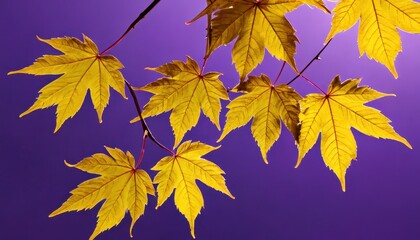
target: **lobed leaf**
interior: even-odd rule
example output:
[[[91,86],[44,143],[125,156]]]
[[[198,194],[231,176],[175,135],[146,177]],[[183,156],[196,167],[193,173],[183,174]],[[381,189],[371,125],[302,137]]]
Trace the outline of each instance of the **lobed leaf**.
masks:
[[[296,167],[299,166],[303,158],[309,150],[313,147],[317,140],[320,132],[321,134],[321,152],[325,163],[337,176],[341,183],[343,192],[346,189],[345,176],[347,169],[350,165],[352,160],[356,158],[357,145],[351,130],[352,127],[369,136],[399,141],[411,149],[412,148],[408,141],[397,133],[390,124],[391,121],[378,110],[366,106],[363,104],[385,96],[392,96],[392,94],[384,94],[365,86],[358,86],[360,79],[351,79],[341,83],[338,75],[333,80],[330,85],[327,95],[315,94],[310,94],[303,99],[300,103],[301,107],[301,112],[299,115],[301,126],[298,144],[299,150],[299,154]]]
[[[214,147],[198,142],[187,141],[180,145],[176,155],[163,158],[151,169],[158,172],[153,181],[157,185],[158,199],[157,208],[161,206],[172,194],[175,190],[174,198],[176,207],[186,218],[189,223],[192,237],[195,238],[195,220],[201,210],[204,206],[204,200],[201,192],[196,184],[196,180],[199,180],[208,186],[225,194],[232,198],[234,198],[226,186],[224,176],[223,178],[224,171],[214,163],[202,158],[202,156],[219,148]]]
[[[284,84],[273,86],[270,79],[264,74],[259,77],[251,76],[244,84],[240,85],[238,90],[247,92],[245,94],[234,99],[227,107],[229,110],[226,116],[226,123],[221,136],[218,141],[221,141],[229,132],[246,124],[254,117],[251,129],[253,136],[260,148],[263,159],[268,164],[267,153],[275,142],[279,138],[281,131],[281,126],[280,121],[281,119],[293,136],[297,139],[299,133],[298,124],[299,120],[298,116],[300,111],[298,104],[302,97],[290,87]]]
[[[56,116],[57,114],[55,132],[57,132],[66,120],[73,117],[80,109],[83,103],[88,90],[90,90],[91,99],[97,112],[99,122],[102,122],[102,114],[109,101],[110,93],[109,88],[112,87],[125,98],[125,85],[123,77],[119,70],[124,67],[115,57],[108,55],[103,56],[99,55],[97,46],[91,39],[83,35],[84,43],[76,38],[65,37],[65,38],[42,39],[38,37],[39,40],[48,44],[54,48],[65,54],[63,55],[45,55],[35,61],[32,65],[16,71],[8,72],[12,74],[55,75],[63,75],[54,81],[48,84],[40,90],[40,94],[37,100],[30,108],[20,115],[20,118],[36,110],[46,108],[57,105]]]
[[[200,109],[204,113],[217,128],[220,129],[219,116],[221,109],[220,99],[228,100],[227,90],[219,79],[220,73],[211,72],[205,74],[201,73],[199,66],[192,58],[188,57],[186,63],[179,61],[174,61],[156,68],[147,68],[167,76],[158,80],[136,90],[146,91],[155,94],[144,107],[143,116],[145,118],[173,110],[170,116],[170,121],[175,137],[174,148],[179,145],[185,134],[188,131],[197,124],[200,116]],[[131,122],[139,121],[138,117]]]
[[[132,229],[137,220],[143,215],[148,201],[147,194],[154,195],[155,193],[151,178],[144,170],[136,169],[134,157],[129,152],[125,153],[116,148],[114,149],[106,147],[110,156],[103,154],[95,154],[91,157],[86,158],[74,165],[69,164],[65,162],[67,166],[91,173],[100,175],[100,176],[86,181],[82,183],[75,189],[71,191],[71,195],[67,201],[55,211],[51,213],[49,217],[53,217],[65,212],[91,209],[100,202],[105,200],[98,213],[98,221],[95,229],[89,239],[93,239],[102,232],[111,228],[119,224],[124,217],[127,209],[132,219],[130,230],[130,236],[132,236]]]
[[[412,33],[420,33],[420,4],[411,0],[341,0],[333,10],[334,16],[332,20],[332,26],[326,40],[328,41],[340,32],[346,31],[352,27],[360,18],[360,22],[358,38],[359,50],[361,56],[365,53],[371,60],[372,58],[386,66],[396,79],[398,76],[395,66],[395,60],[399,52],[402,52],[402,43],[397,28]]]
[[[209,50],[208,48],[207,56],[211,55],[219,46],[228,44],[237,38],[232,51],[232,58],[240,77],[242,83],[248,74],[259,64],[263,61],[265,49],[279,60],[284,60],[296,71],[298,71],[295,63],[294,56],[296,49],[296,43],[298,40],[294,33],[295,31],[284,15],[292,11],[302,4],[309,4],[318,7],[327,12],[329,12],[321,0],[234,0],[230,1],[216,0],[205,9],[192,20],[193,21],[205,15],[215,11],[215,17],[211,20],[212,30]]]

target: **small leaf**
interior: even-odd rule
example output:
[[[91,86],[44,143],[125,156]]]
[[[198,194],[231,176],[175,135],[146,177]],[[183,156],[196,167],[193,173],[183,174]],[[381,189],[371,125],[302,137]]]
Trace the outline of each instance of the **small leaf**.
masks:
[[[157,208],[161,206],[171,195],[175,190],[175,204],[179,211],[185,216],[189,223],[191,231],[191,235],[195,238],[195,220],[201,210],[204,206],[204,200],[201,192],[196,184],[196,180],[199,180],[208,186],[225,194],[232,198],[234,198],[226,186],[224,177],[222,175],[225,173],[217,165],[207,160],[202,158],[202,156],[219,148],[214,147],[198,142],[187,141],[181,144],[178,149],[176,155],[163,158],[151,169],[158,172],[153,181],[157,185],[158,199]]]
[[[389,124],[391,121],[376,109],[365,106],[364,103],[386,96],[394,96],[391,94],[384,94],[365,86],[359,87],[360,79],[351,79],[341,83],[338,75],[331,83],[327,95],[315,94],[310,94],[301,101],[301,112],[299,116],[301,127],[299,139],[299,154],[296,168],[300,164],[303,158],[309,150],[313,147],[317,140],[320,132],[322,136],[321,141],[321,151],[325,164],[334,171],[341,183],[343,192],[346,188],[345,179],[346,170],[350,165],[352,160],[356,158],[356,142],[350,129],[352,127],[365,134],[377,138],[389,139],[401,142],[411,149],[412,148],[407,140],[394,131],[393,127]]]
[[[218,141],[220,141],[231,131],[244,125],[250,121],[253,116],[254,119],[251,128],[252,133],[260,148],[263,159],[268,164],[267,153],[272,146],[279,137],[281,132],[281,128],[280,119],[297,140],[299,131],[298,126],[299,119],[298,116],[300,111],[298,102],[301,100],[301,96],[291,88],[285,84],[281,84],[277,86],[273,86],[270,79],[264,75],[259,76],[261,77],[250,76],[248,80],[243,84],[239,85],[238,91],[245,91],[245,94],[234,99],[227,107],[229,111],[226,116],[227,120],[222,134]]]
[[[201,74],[198,64],[191,58],[187,56],[187,62],[178,61],[174,61],[156,68],[147,68],[167,76],[158,80],[136,90],[146,91],[155,94],[145,106],[142,116],[145,118],[173,110],[170,116],[170,121],[175,137],[174,148],[179,145],[185,134],[188,131],[197,124],[200,116],[200,109],[220,130],[219,117],[221,109],[220,99],[228,100],[228,94],[223,84],[219,79],[220,73],[213,72]],[[139,121],[138,117],[131,122]]]
[[[71,191],[71,195],[67,201],[50,215],[50,218],[68,211],[77,211],[90,209],[105,199],[105,201],[99,211],[97,226],[89,239],[94,239],[98,234],[119,224],[124,217],[127,209],[129,211],[132,221],[130,228],[130,236],[132,236],[132,230],[135,223],[144,213],[148,200],[147,194],[154,195],[154,189],[150,176],[143,170],[135,169],[135,161],[130,152],[125,153],[118,149],[106,148],[110,156],[100,153],[84,159],[78,163],[74,165],[66,163],[67,166],[76,168],[89,173],[100,175],[100,176],[86,181],[82,183],[75,189]]]
[[[9,74],[15,74],[20,73],[38,75],[62,75],[57,79],[44,87],[40,91],[40,95],[36,101],[30,108],[20,115],[20,117],[24,116],[38,109],[42,109],[57,105],[56,115],[57,115],[55,132],[57,132],[66,120],[73,117],[80,110],[89,89],[94,108],[96,109],[99,121],[102,122],[102,115],[104,110],[108,103],[110,95],[109,87],[113,88],[125,98],[125,85],[123,77],[119,70],[124,66],[114,57],[109,55],[99,56],[96,44],[87,36],[83,35],[84,43],[76,38],[54,38],[49,40],[38,38],[41,41],[64,53],[64,55],[45,55],[34,62],[31,66],[15,71],[9,72]]]

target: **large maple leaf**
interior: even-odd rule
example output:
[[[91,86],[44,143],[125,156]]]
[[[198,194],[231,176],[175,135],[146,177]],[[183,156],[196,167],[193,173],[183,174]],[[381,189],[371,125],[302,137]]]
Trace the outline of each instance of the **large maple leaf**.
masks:
[[[187,131],[188,131],[197,124],[200,116],[200,109],[220,130],[219,117],[221,109],[220,99],[228,100],[228,94],[223,84],[219,79],[220,73],[212,72],[202,74],[198,65],[192,58],[188,57],[186,63],[179,61],[174,61],[156,68],[147,68],[165,75],[166,77],[160,79],[136,90],[142,90],[155,94],[145,106],[142,115],[145,118],[173,110],[170,116],[170,121],[175,137],[174,147],[178,146]],[[132,122],[140,119],[138,117]]]
[[[115,57],[108,55],[103,56],[99,55],[97,45],[90,39],[83,34],[84,42],[76,38],[64,37],[66,38],[54,38],[49,40],[38,38],[41,41],[64,53],[64,55],[45,55],[35,61],[32,65],[19,70],[10,72],[9,74],[15,74],[20,73],[38,75],[63,75],[40,90],[40,94],[37,100],[30,108],[20,115],[21,117],[30,113],[38,109],[43,109],[52,106],[57,105],[56,116],[57,114],[55,133],[68,118],[72,118],[80,109],[83,103],[88,90],[90,90],[91,99],[98,115],[99,122],[102,122],[102,114],[109,101],[111,87],[121,94],[125,99],[125,85],[123,77],[119,70],[124,67]]]
[[[358,38],[358,42],[360,55],[366,54],[369,58],[372,58],[386,66],[397,79],[398,75],[395,66],[395,60],[398,54],[402,49],[401,40],[397,28],[412,33],[420,33],[420,4],[411,0],[341,0],[333,10],[334,15],[330,32],[327,37],[327,41],[334,37],[337,33],[350,29],[360,18],[360,22]]]
[[[266,48],[268,52],[277,58],[286,61],[296,72],[297,69],[294,58],[296,50],[296,43],[298,40],[294,33],[296,32],[284,15],[305,3],[317,6],[325,11],[329,10],[319,0],[227,0],[216,0],[192,20],[193,22],[200,17],[219,9],[211,21],[212,29],[209,50],[208,48],[207,56],[220,46],[225,45],[237,38],[232,51],[232,55],[233,61],[240,76],[241,81],[245,80],[246,76],[263,60]]]
[[[178,149],[176,155],[162,158],[152,169],[158,172],[153,181],[157,186],[158,199],[157,208],[161,206],[171,195],[174,190],[176,195],[174,196],[175,204],[180,212],[185,216],[189,223],[191,231],[191,235],[195,238],[194,228],[196,218],[204,206],[204,200],[201,192],[196,183],[196,180],[199,180],[208,186],[225,194],[233,198],[226,185],[225,180],[222,174],[224,174],[223,170],[215,164],[207,160],[202,158],[202,156],[217,149],[219,147],[214,147],[198,142],[187,141],[181,144]]]
[[[261,77],[252,76],[243,84],[239,85],[238,90],[247,92],[243,95],[238,97],[228,104],[228,110],[226,124],[222,134],[218,141],[222,140],[229,132],[244,125],[251,120],[252,116],[254,119],[251,128],[252,133],[260,148],[263,159],[267,163],[267,153],[272,146],[279,137],[281,132],[281,128],[280,119],[282,121],[297,140],[299,130],[298,125],[299,120],[298,116],[300,111],[298,102],[301,100],[301,96],[291,88],[285,84],[281,84],[277,86],[273,86],[270,79],[264,75],[259,76]]]
[[[325,164],[334,171],[341,183],[343,192],[346,189],[345,180],[346,169],[350,166],[352,160],[356,158],[357,145],[351,130],[352,127],[365,134],[377,138],[390,139],[401,142],[411,149],[412,148],[407,140],[394,131],[393,127],[389,124],[390,120],[379,111],[363,104],[379,98],[387,96],[394,96],[391,94],[385,94],[377,91],[365,86],[358,86],[360,79],[351,79],[341,83],[338,75],[332,80],[327,95],[319,94],[310,94],[303,99],[300,103],[301,107],[301,112],[299,115],[301,126],[298,144],[299,148],[299,153],[297,166],[300,164],[302,159],[317,141],[320,131],[322,136],[321,141],[321,151]]]
[[[135,161],[130,152],[125,153],[118,149],[106,148],[110,156],[100,153],[84,159],[78,163],[74,165],[66,163],[67,166],[76,168],[89,173],[101,175],[100,176],[86,181],[82,183],[75,189],[71,191],[71,195],[67,201],[50,215],[50,218],[65,212],[85,210],[90,209],[105,199],[105,201],[99,211],[97,225],[89,239],[94,239],[98,234],[119,224],[124,217],[127,210],[130,214],[132,221],[130,228],[130,234],[132,237],[132,230],[135,223],[144,213],[146,205],[148,201],[147,194],[155,195],[155,191],[150,177],[146,172],[135,167]]]

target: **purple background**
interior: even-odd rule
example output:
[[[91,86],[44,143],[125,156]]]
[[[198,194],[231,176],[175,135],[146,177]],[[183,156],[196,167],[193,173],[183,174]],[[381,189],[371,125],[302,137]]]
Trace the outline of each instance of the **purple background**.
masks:
[[[363,83],[382,91],[395,93],[398,97],[381,99],[369,105],[380,109],[391,119],[396,130],[410,141],[415,150],[410,150],[401,144],[393,141],[376,140],[354,131],[358,144],[358,160],[353,163],[347,174],[347,192],[343,193],[335,175],[327,169],[321,159],[318,144],[310,152],[299,169],[293,169],[298,154],[290,134],[285,130],[269,154],[269,166],[263,163],[257,146],[251,136],[249,124],[229,135],[222,143],[221,149],[206,156],[226,170],[227,183],[236,201],[199,183],[205,198],[205,208],[196,220],[196,235],[202,240],[231,239],[420,239],[420,179],[419,144],[420,125],[417,119],[420,108],[418,103],[420,40],[419,36],[402,33],[404,51],[396,63],[400,78],[395,81],[385,67],[363,57],[359,59],[356,41],[356,27],[335,39],[322,56],[323,60],[312,65],[306,75],[325,89],[336,74],[340,74],[343,79],[363,77]],[[113,42],[150,1],[114,1],[106,0],[74,1],[52,0],[36,1],[0,1],[1,49],[0,80],[0,157],[2,164],[0,168],[0,239],[58,239],[62,240],[87,239],[95,227],[98,206],[91,211],[65,214],[51,219],[47,216],[69,196],[69,191],[92,176],[64,165],[63,160],[74,163],[97,152],[104,152],[104,145],[129,150],[137,157],[140,146],[140,124],[131,125],[127,122],[136,115],[131,99],[125,101],[113,90],[110,103],[105,111],[103,123],[99,125],[89,97],[75,118],[68,121],[57,134],[53,134],[55,108],[35,112],[21,119],[17,117],[33,103],[40,88],[54,79],[54,76],[36,77],[25,75],[6,76],[7,72],[29,65],[42,54],[55,53],[50,47],[36,40],[36,34],[44,38],[67,36],[81,37],[82,32],[93,39],[102,50]],[[161,2],[122,43],[111,51],[126,66],[122,73],[133,85],[142,86],[160,76],[143,68],[150,66],[157,66],[175,59],[184,60],[187,54],[200,63],[204,52],[206,20],[202,19],[189,27],[184,24],[204,7],[205,1],[179,0]],[[190,239],[187,221],[174,207],[172,196],[161,209],[155,210],[156,198],[151,197],[145,213],[134,228],[135,239]],[[300,69],[318,52],[329,29],[331,16],[305,6],[288,16],[294,27],[300,40],[296,60]],[[209,61],[207,71],[223,71],[222,81],[230,88],[236,84],[238,76],[231,62],[231,45],[216,51]],[[185,139],[200,140],[214,146],[220,132],[203,116],[197,127],[187,134]],[[147,120],[157,138],[168,146],[172,146],[173,139],[167,114]],[[128,239],[129,216],[119,226],[100,235],[97,239]],[[263,63],[253,74],[265,73],[274,79],[282,64],[268,55]],[[166,153],[152,144],[148,144],[142,167],[149,169]],[[300,79],[292,85],[303,95],[317,90]],[[280,80],[284,83],[294,76],[288,67]],[[150,95],[145,93],[139,93],[140,101],[144,104]],[[222,111],[221,120],[223,124],[226,110]]]

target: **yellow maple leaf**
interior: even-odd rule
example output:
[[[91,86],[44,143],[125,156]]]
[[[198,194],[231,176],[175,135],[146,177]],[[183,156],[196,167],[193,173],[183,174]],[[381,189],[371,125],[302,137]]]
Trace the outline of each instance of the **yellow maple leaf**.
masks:
[[[303,99],[300,103],[301,107],[301,112],[299,115],[301,126],[298,144],[299,150],[299,154],[296,168],[300,164],[302,159],[317,141],[319,133],[321,132],[321,152],[325,163],[337,176],[341,183],[343,192],[346,189],[345,180],[346,169],[350,166],[352,160],[356,158],[356,152],[357,148],[355,139],[351,131],[352,127],[365,134],[377,138],[389,139],[401,142],[411,149],[412,148],[408,141],[395,132],[393,128],[390,124],[391,121],[378,110],[366,106],[363,104],[386,96],[394,96],[391,94],[385,94],[377,91],[365,86],[358,86],[360,79],[351,79],[341,83],[338,75],[333,80],[330,85],[327,95],[319,94],[310,94]]]
[[[76,168],[89,173],[101,175],[100,176],[86,181],[82,183],[75,189],[71,191],[71,195],[67,201],[50,215],[50,218],[68,211],[77,211],[90,209],[105,199],[105,201],[99,211],[97,225],[89,239],[94,239],[98,234],[119,224],[124,217],[127,209],[132,219],[130,230],[130,236],[132,236],[132,230],[135,223],[144,213],[148,200],[147,194],[155,195],[155,191],[150,177],[144,170],[136,169],[134,157],[129,152],[125,153],[117,148],[114,149],[106,147],[110,156],[100,153],[84,159],[78,163],[74,165],[69,164],[65,162],[67,166]]]
[[[216,49],[222,45],[225,45],[237,38],[232,51],[232,57],[241,80],[244,81],[247,75],[263,60],[266,48],[268,52],[278,59],[286,61],[295,71],[298,71],[295,63],[294,56],[298,39],[295,35],[295,31],[284,15],[292,11],[304,3],[314,5],[328,12],[328,10],[321,1],[317,0],[230,0],[216,0],[194,18],[193,21],[216,10],[220,9],[215,15],[211,22],[212,28],[210,44],[207,54],[208,56]]]
[[[361,56],[365,53],[370,59],[374,59],[379,62],[385,65],[396,78],[399,78],[395,66],[395,60],[398,54],[402,49],[401,40],[397,28],[412,33],[420,33],[420,4],[411,0],[341,0],[333,10],[334,16],[332,20],[332,27],[327,37],[327,41],[334,37],[338,33],[349,29],[360,19],[360,23],[358,37],[359,51]]]
[[[196,180],[199,180],[208,186],[225,194],[234,199],[232,195],[225,184],[225,178],[221,175],[225,173],[215,164],[207,160],[202,158],[202,156],[219,148],[214,147],[198,142],[187,141],[181,144],[178,149],[176,155],[162,158],[152,169],[158,172],[153,181],[157,186],[158,199],[157,208],[161,206],[171,195],[175,190],[174,198],[176,207],[185,216],[189,223],[191,231],[191,235],[195,238],[194,226],[196,218],[204,206],[204,200],[201,192],[196,184]]]
[[[227,107],[229,110],[226,116],[226,123],[221,136],[218,141],[221,141],[229,132],[246,124],[253,118],[251,129],[254,138],[260,148],[263,159],[268,164],[267,153],[272,146],[279,137],[281,132],[281,127],[280,120],[282,120],[293,136],[297,139],[299,133],[298,124],[299,120],[298,116],[300,111],[298,102],[302,99],[300,95],[287,85],[281,84],[277,86],[273,86],[270,79],[264,75],[258,76],[250,76],[248,80],[243,84],[239,85],[238,90],[247,92],[245,94],[234,99]]]
[[[57,114],[55,132],[57,132],[62,125],[68,118],[72,118],[80,109],[83,103],[88,90],[90,90],[91,99],[98,115],[99,122],[102,122],[102,114],[109,101],[110,93],[109,87],[113,88],[125,98],[125,85],[123,77],[119,70],[124,67],[115,57],[108,55],[100,56],[96,44],[90,39],[83,34],[84,42],[76,38],[65,37],[65,38],[42,39],[38,37],[39,40],[48,44],[54,48],[65,54],[63,55],[45,55],[35,61],[32,65],[16,71],[9,72],[9,74],[15,74],[20,73],[38,75],[62,75],[57,79],[44,87],[40,91],[40,95],[36,101],[30,108],[20,115],[21,117],[30,113],[38,109],[43,109],[52,106],[57,105],[56,116]]]
[[[170,122],[175,136],[174,149],[181,142],[186,132],[197,124],[200,116],[200,110],[213,122],[220,131],[219,116],[221,109],[220,99],[228,100],[228,94],[223,84],[219,79],[220,73],[212,72],[202,74],[198,65],[192,58],[188,57],[186,63],[179,61],[174,61],[156,68],[147,68],[167,76],[140,88],[135,89],[145,91],[155,94],[145,106],[142,115],[145,118],[173,110],[170,116]],[[131,122],[139,121],[138,117]]]

